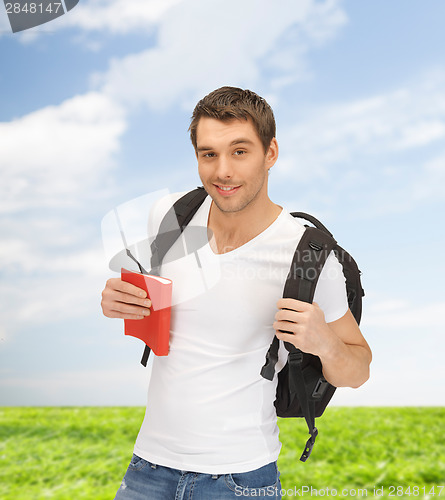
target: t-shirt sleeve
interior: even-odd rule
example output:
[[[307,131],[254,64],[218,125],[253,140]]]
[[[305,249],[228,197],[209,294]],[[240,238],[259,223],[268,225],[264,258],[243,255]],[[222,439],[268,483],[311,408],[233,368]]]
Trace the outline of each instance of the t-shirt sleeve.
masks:
[[[329,323],[340,319],[348,311],[348,305],[345,278],[343,273],[342,266],[332,251],[322,270],[315,291],[314,300],[324,312],[326,322]]]

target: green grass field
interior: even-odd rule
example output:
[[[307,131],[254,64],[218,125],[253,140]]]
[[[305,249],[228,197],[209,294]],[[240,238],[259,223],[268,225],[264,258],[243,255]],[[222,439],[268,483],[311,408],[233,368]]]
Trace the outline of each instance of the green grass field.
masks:
[[[292,419],[279,420],[280,434],[283,447],[279,463],[282,486],[289,493],[282,498],[344,497],[361,498],[445,498],[445,461],[444,438],[445,408],[333,408],[327,409],[324,416],[318,420],[319,436],[311,458],[304,464],[298,460],[307,438],[304,421]],[[112,500],[126,470],[144,413],[144,408],[70,407],[66,408],[0,408],[1,459],[0,500],[86,499],[93,500]]]

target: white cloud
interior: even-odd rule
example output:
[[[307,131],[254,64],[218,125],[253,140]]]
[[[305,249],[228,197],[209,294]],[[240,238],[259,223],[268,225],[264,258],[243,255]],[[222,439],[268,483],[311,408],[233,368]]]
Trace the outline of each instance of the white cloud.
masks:
[[[400,138],[395,143],[393,147],[400,150],[427,145],[437,140],[443,139],[445,136],[445,122],[433,118],[428,121],[420,120],[419,122],[408,125],[405,129],[401,131]]]
[[[107,278],[107,272],[103,262],[99,260],[97,252],[83,270],[80,263],[76,273],[70,268],[66,271],[59,268],[48,273],[43,269],[39,275],[27,275],[21,278],[18,272],[11,280],[4,276],[2,285],[4,296],[0,307],[6,331],[10,334],[21,328],[28,328],[32,325],[48,325],[55,322],[75,320],[96,313],[100,312],[100,294]],[[94,262],[99,263],[99,267],[91,274],[91,267]],[[74,254],[71,258],[77,258]],[[83,258],[80,262],[85,262]]]
[[[255,42],[252,47],[261,46],[268,40],[270,33],[280,32],[283,27],[283,20],[287,20],[280,39],[289,42],[282,50],[275,50],[270,65],[280,68],[298,68],[302,72],[306,72],[302,58],[309,45],[318,45],[331,38],[346,21],[346,16],[339,6],[339,0],[326,0],[322,2],[313,0],[301,0],[297,3],[287,0],[283,0],[274,8],[265,0],[245,0],[241,3],[234,0],[223,1],[219,0],[162,0],[83,0],[72,10],[48,24],[38,26],[15,35],[21,42],[28,44],[37,41],[41,34],[49,30],[53,32],[73,28],[80,30],[80,34],[75,39],[94,51],[101,46],[101,41],[91,39],[89,35],[97,33],[109,33],[113,35],[140,34],[153,34],[159,25],[167,36],[179,41],[179,47],[186,40],[194,40],[199,43],[187,43],[192,50],[186,59],[192,61],[197,52],[211,47],[218,37],[234,49],[237,41],[243,43],[254,38]],[[6,32],[11,31],[6,14],[0,18],[0,29]],[[287,80],[290,76],[278,78],[271,83],[276,86]],[[297,27],[286,30],[293,22],[302,23]],[[261,23],[258,30],[251,29]]]
[[[119,139],[125,129],[126,125],[122,109],[108,98],[98,93],[92,92],[81,96],[74,97],[57,106],[49,106],[7,123],[0,123],[1,146],[0,171],[2,178],[0,189],[0,212],[10,213],[26,209],[48,206],[62,206],[74,203],[82,193],[101,181],[113,165],[113,155],[119,150]]]
[[[289,155],[296,158],[295,162],[304,164],[308,169],[325,172],[329,166],[343,162],[350,162],[359,155],[370,155],[385,154],[413,149],[427,145],[445,138],[445,74],[435,82],[430,82],[430,76],[426,75],[424,80],[418,84],[414,84],[410,88],[360,100],[333,105],[317,110],[311,110],[311,116],[303,119],[299,124],[285,132],[282,142],[286,142],[286,146],[293,145]]]
[[[0,303],[0,314],[7,342],[11,341],[17,331],[27,332],[31,326],[47,325],[60,321],[68,322],[92,315],[97,315],[100,311],[100,294],[109,275],[99,233],[99,219],[87,220],[93,215],[94,209],[87,206],[82,211],[83,219],[77,220],[79,209],[74,211],[59,209],[49,210],[48,221],[45,217],[46,212],[33,213],[33,210],[25,211],[18,216],[2,220],[0,227],[2,237],[0,249],[2,299]]]
[[[102,248],[96,246],[77,248],[75,237],[72,238],[72,246],[64,242],[70,235],[72,223],[61,224],[61,222],[53,226],[47,233],[43,233],[37,228],[29,229],[29,224],[25,221],[27,235],[19,228],[10,230],[10,236],[2,238],[2,243],[0,247],[0,259],[4,270],[27,273],[55,273],[67,275],[69,273],[84,273],[93,276],[100,271],[105,259]],[[75,236],[79,237],[79,231],[75,229]]]
[[[38,40],[41,34],[49,31],[53,32],[70,28],[76,28],[85,33],[109,33],[116,35],[151,32],[162,17],[168,12],[170,8],[186,0],[82,0],[76,7],[62,16],[52,21],[14,35],[24,44],[28,44]],[[0,37],[2,32],[12,32],[3,4],[0,4],[1,13],[0,18]],[[82,41],[87,44],[93,43],[86,38]]]
[[[296,125],[282,128],[280,136],[281,157],[275,169],[279,179],[298,178],[299,185],[321,186],[321,190],[329,192],[328,204],[336,203],[339,197],[352,196],[361,188],[362,194],[357,215],[361,217],[373,214],[407,211],[420,203],[437,197],[442,198],[442,188],[445,178],[445,70],[436,70],[401,88],[382,94],[310,110],[310,115],[303,116]],[[307,199],[320,199],[320,193],[311,192]]]
[[[401,299],[381,302],[375,302],[367,307],[367,313],[364,322],[366,327],[378,327],[384,325],[385,329],[416,329],[423,330],[429,328],[439,328],[443,323],[443,314],[445,310],[445,302],[434,302],[422,305],[410,303]],[[445,344],[445,338],[441,341]]]
[[[121,107],[96,91],[87,94],[69,99],[57,106],[49,106],[7,123],[0,123],[1,146],[0,169],[2,180],[0,187],[0,212],[3,216],[0,225],[1,240],[0,255],[4,296],[0,306],[8,341],[12,338],[10,333],[26,325],[56,321],[62,318],[77,318],[97,310],[100,292],[107,272],[99,232],[99,217],[94,221],[95,211],[113,184],[108,180],[115,165],[114,156],[119,150],[121,137],[126,127],[126,118]]]
[[[206,0],[192,0],[177,5],[169,10],[169,15],[160,19],[157,47],[113,61],[107,73],[96,77],[96,83],[115,99],[134,104],[143,102],[155,109],[165,108],[178,101],[188,106],[205,93],[224,84],[255,86],[259,83],[262,71],[274,69],[271,89],[305,76],[304,56],[308,48],[332,37],[345,22],[345,16],[335,0],[329,0],[323,3],[307,0],[297,3],[287,0],[280,3],[280,8],[271,8],[269,1],[246,0],[241,3],[235,0],[216,0],[210,3]]]
[[[126,34],[146,30],[153,27],[172,7],[184,1],[184,0],[108,0],[91,0],[81,2],[60,21],[59,28],[72,27],[77,27],[86,31],[106,31],[116,34]]]

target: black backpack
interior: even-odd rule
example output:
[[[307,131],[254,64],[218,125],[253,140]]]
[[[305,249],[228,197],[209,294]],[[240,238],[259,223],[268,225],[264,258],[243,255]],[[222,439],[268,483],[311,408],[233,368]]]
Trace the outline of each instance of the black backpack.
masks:
[[[292,212],[292,216],[305,219],[316,227],[306,225],[306,229],[295,251],[283,293],[283,298],[293,298],[312,303],[318,278],[329,254],[333,251],[342,266],[346,281],[347,294],[349,307],[357,322],[361,320],[363,290],[360,278],[361,274],[354,259],[338,244],[326,227],[313,216],[300,212]],[[301,351],[292,344],[284,342],[289,357],[284,367],[278,374],[278,381],[275,403],[277,417],[304,417],[308,426],[310,437],[300,458],[304,462],[309,458],[318,433],[315,423],[315,418],[321,416],[337,388],[327,382],[322,374],[322,365],[319,357]],[[203,187],[199,187],[177,200],[163,218],[157,235],[151,245],[151,269],[148,274],[158,275],[163,258],[186,227],[208,195]],[[261,368],[261,375],[268,380],[273,380],[280,342],[275,336],[267,353],[265,365]],[[151,349],[146,346],[140,363],[146,366]]]

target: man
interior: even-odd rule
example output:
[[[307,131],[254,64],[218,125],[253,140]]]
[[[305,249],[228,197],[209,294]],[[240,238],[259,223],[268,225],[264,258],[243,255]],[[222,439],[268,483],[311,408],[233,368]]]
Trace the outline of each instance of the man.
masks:
[[[168,356],[154,358],[148,393],[147,411],[135,445],[134,455],[115,499],[229,499],[245,496],[280,498],[280,485],[276,463],[280,449],[274,404],[276,384],[261,377],[260,372],[273,335],[321,358],[325,378],[334,386],[358,387],[368,379],[371,352],[348,308],[341,266],[333,255],[328,258],[317,285],[313,305],[293,299],[280,299],[293,254],[304,229],[302,225],[268,197],[268,173],[279,157],[273,112],[266,101],[251,91],[228,87],[224,87],[211,93],[198,103],[193,113],[190,132],[197,159],[200,178],[208,196],[190,223],[208,228],[211,237],[201,253],[205,274],[218,267],[220,273],[217,282],[206,291],[172,308],[171,342]],[[115,278],[109,280],[103,292],[102,308],[105,316],[137,319],[149,314],[150,302],[139,288]],[[178,293],[187,287],[187,267],[178,261],[162,266],[161,274],[172,279]],[[168,206],[156,218],[157,228]]]

